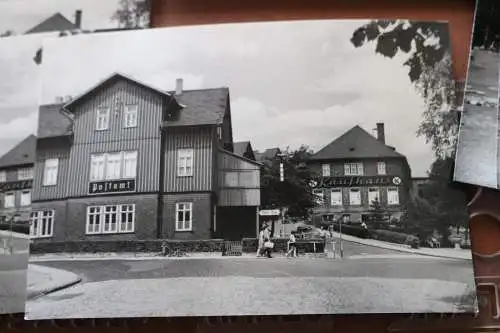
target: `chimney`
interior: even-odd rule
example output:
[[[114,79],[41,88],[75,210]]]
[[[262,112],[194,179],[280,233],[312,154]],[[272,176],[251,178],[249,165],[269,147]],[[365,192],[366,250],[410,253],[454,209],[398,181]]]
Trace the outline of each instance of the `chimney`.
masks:
[[[176,84],[175,95],[181,95],[183,90],[183,79],[181,78],[177,78],[176,80]]]
[[[81,29],[82,10],[76,10],[75,13],[75,23],[76,29]]]
[[[377,134],[377,139],[384,144],[385,144],[385,138],[384,123],[378,123],[376,124]]]

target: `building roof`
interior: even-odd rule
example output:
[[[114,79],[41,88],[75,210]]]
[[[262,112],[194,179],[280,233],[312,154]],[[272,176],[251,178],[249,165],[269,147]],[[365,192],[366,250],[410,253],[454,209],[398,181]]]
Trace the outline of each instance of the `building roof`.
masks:
[[[36,144],[37,137],[33,135],[30,135],[23,140],[2,156],[0,158],[0,168],[14,167],[20,165],[32,164],[35,162]]]
[[[42,105],[39,107],[38,120],[38,125],[37,136],[42,139],[44,138],[61,136],[70,134],[72,129],[72,125],[70,119],[62,114],[61,110],[63,109],[64,103],[56,103],[54,104]]]
[[[280,152],[280,149],[278,148],[270,148],[261,153],[257,151],[254,151],[255,156],[257,161],[271,160],[272,159],[277,156]]]
[[[225,87],[219,88],[195,90],[185,90],[179,95],[175,96],[176,100],[182,105],[182,109],[179,112],[178,116],[173,120],[166,121],[165,123],[166,127],[181,126],[210,125],[215,125],[222,124],[223,120],[228,108],[229,102],[229,89]]]
[[[51,16],[40,23],[34,27],[25,32],[25,34],[39,33],[43,32],[47,32],[76,29],[78,28],[75,24],[59,13],[56,13]]]
[[[395,157],[404,158],[404,156],[391,147],[383,143],[363,129],[357,125],[352,128],[323,148],[311,157],[311,160],[347,159]]]
[[[233,149],[234,153],[240,156],[241,156],[252,159],[252,160],[256,160],[254,152],[252,149],[251,144],[249,141],[244,141],[240,142],[234,142],[233,145]]]

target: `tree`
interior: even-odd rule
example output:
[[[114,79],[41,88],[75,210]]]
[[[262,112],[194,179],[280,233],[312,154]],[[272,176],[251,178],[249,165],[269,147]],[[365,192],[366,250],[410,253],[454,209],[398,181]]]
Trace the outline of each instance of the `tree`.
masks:
[[[370,208],[368,213],[366,216],[366,221],[371,227],[375,229],[379,229],[387,220],[388,215],[387,212],[387,208],[383,206],[381,202],[376,197],[370,204]]]
[[[150,12],[151,0],[120,0],[120,4],[118,8],[111,18],[113,20],[118,22],[121,28],[146,28],[149,24],[150,16]]]
[[[12,36],[14,35],[14,31],[12,30],[8,30],[6,31],[1,34],[0,33],[0,38],[3,37],[7,37]]]
[[[303,146],[296,150],[285,149],[280,156],[274,158],[263,165],[261,172],[261,206],[265,209],[274,209],[287,207],[287,217],[306,218],[309,216],[309,211],[314,205],[311,183],[313,176],[306,164],[312,153],[307,146]],[[280,182],[280,163],[283,162],[284,168],[284,181]]]
[[[450,178],[453,168],[454,158],[450,156],[449,157],[438,159],[432,164],[429,174],[429,183],[422,187],[422,198],[416,197],[411,204],[410,215],[410,220],[423,232],[427,235],[431,235],[434,229],[446,237],[449,236],[449,226],[463,227],[467,228],[468,224],[468,218],[465,194],[461,190],[450,185]]]
[[[375,20],[362,26],[354,31],[350,42],[356,47],[360,47],[369,42],[376,42],[375,52],[387,57],[392,58],[401,52],[409,55],[403,65],[409,68],[408,77],[424,100],[426,107],[416,134],[425,138],[427,143],[431,143],[437,158],[442,158],[453,155],[458,136],[458,113],[451,110],[456,106],[455,86],[451,71],[451,56],[448,49],[449,45],[448,25],[437,22],[412,22],[405,20]]]

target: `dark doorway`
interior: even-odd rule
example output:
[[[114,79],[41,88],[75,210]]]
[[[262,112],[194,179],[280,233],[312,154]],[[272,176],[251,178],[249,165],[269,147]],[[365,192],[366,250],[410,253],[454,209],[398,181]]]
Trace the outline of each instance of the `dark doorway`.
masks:
[[[217,207],[216,218],[216,226],[215,237],[220,239],[229,240],[240,240],[244,238],[256,238],[257,236],[256,232],[257,224],[256,207],[248,206],[242,207]]]

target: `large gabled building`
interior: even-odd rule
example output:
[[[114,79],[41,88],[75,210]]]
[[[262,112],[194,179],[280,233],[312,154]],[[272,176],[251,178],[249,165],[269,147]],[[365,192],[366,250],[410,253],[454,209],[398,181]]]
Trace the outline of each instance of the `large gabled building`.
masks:
[[[229,88],[183,90],[182,80],[177,80],[176,91],[164,91],[121,74],[113,74],[70,101],[40,106],[35,179],[33,194],[33,225],[45,219],[52,224],[51,233],[39,233],[36,237],[50,240],[145,239],[159,238],[172,239],[208,239],[212,238],[237,239],[256,236],[260,193],[260,164],[233,152],[233,142]]]
[[[332,222],[342,218],[347,222],[360,222],[365,220],[373,206],[375,200],[379,202],[393,219],[399,219],[405,211],[406,203],[410,200],[411,178],[411,170],[406,158],[393,147],[386,144],[384,123],[377,123],[377,137],[372,135],[359,126],[355,126],[317,152],[310,158],[309,165],[312,172],[317,176],[316,187],[314,191],[319,205],[313,209],[313,219],[316,223],[323,222]]]
[[[12,220],[17,221],[29,221],[31,209],[31,201],[33,178],[33,166],[35,159],[35,155],[36,137],[31,134],[2,156],[0,158],[0,223],[8,223]]]

